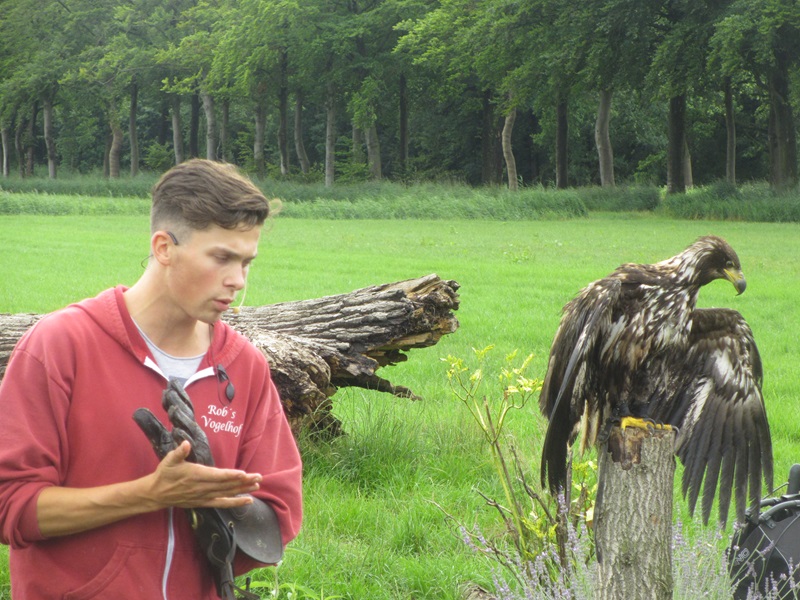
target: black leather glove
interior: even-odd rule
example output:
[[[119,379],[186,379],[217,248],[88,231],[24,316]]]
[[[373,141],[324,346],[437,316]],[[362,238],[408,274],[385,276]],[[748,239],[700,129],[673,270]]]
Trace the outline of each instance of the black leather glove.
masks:
[[[192,447],[187,461],[208,466],[215,466],[206,435],[195,420],[193,406],[181,383],[171,378],[162,395],[162,404],[173,427],[170,432],[149,409],[141,408],[134,412],[133,419],[146,435],[160,460],[184,441],[189,441]],[[233,521],[224,511],[213,508],[196,508],[186,510],[195,536],[210,564],[219,595],[226,600],[235,600],[237,590],[248,599],[258,600],[258,596],[236,586],[233,573],[233,562],[237,548]]]

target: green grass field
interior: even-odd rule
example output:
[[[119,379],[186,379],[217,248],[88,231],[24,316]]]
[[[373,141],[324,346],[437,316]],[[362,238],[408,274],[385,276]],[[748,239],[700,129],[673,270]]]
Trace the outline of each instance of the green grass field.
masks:
[[[334,398],[335,410],[349,435],[327,443],[301,440],[305,469],[306,521],[277,573],[285,598],[294,585],[305,587],[291,598],[413,599],[455,599],[466,580],[491,585],[491,563],[473,553],[459,540],[455,526],[441,509],[466,525],[478,524],[487,535],[501,536],[496,517],[476,492],[501,497],[488,452],[466,410],[449,393],[443,356],[470,357],[472,349],[494,344],[495,365],[511,350],[534,354],[531,374],[541,378],[561,308],[583,285],[610,272],[622,262],[654,262],[677,253],[702,234],[717,234],[727,239],[739,253],[748,283],[747,293],[737,297],[729,283],[715,282],[701,292],[700,305],[735,307],[750,322],[761,351],[765,370],[764,391],[772,428],[778,482],[800,458],[800,426],[796,407],[800,374],[796,339],[800,320],[800,225],[670,220],[644,213],[594,214],[582,219],[537,221],[397,220],[323,220],[276,218],[263,235],[258,258],[251,271],[246,304],[257,305],[345,292],[364,286],[436,273],[461,285],[460,329],[432,348],[411,351],[408,362],[379,373],[398,384],[409,386],[426,399],[415,403],[361,390],[341,390]],[[4,216],[0,218],[0,262],[3,266],[0,312],[47,312],[118,283],[133,284],[147,255],[147,216]],[[508,429],[535,480],[544,421],[533,403],[510,419]],[[677,502],[676,517],[689,521],[683,501]],[[272,572],[257,574],[265,584],[272,581]],[[5,559],[0,559],[0,582],[4,579]]]

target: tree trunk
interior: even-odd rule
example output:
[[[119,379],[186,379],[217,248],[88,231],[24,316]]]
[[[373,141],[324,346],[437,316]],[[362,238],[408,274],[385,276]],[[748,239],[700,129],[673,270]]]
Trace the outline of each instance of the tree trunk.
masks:
[[[335,176],[335,155],[336,133],[336,104],[334,94],[334,87],[332,83],[329,83],[326,104],[326,128],[325,151],[325,186],[329,187],[334,184]]]
[[[365,163],[365,158],[363,150],[364,140],[363,131],[353,123],[352,126],[352,160],[354,164],[361,165]]]
[[[435,345],[442,336],[454,332],[459,326],[453,312],[459,307],[458,284],[453,281],[445,281],[433,274],[421,278],[364,288],[349,293],[315,299],[256,307],[243,307],[240,313],[227,315],[226,320],[263,352],[267,358],[286,413],[295,432],[303,427],[337,433],[340,425],[331,412],[331,397],[339,387],[354,386],[387,393],[403,398],[420,399],[409,388],[396,385],[376,374],[377,369],[406,361],[408,350]],[[3,375],[12,348],[21,335],[39,319],[39,314],[0,315],[0,379]]]
[[[602,187],[615,187],[615,182],[613,156],[613,149],[610,138],[609,127],[611,111],[612,95],[612,90],[606,89],[600,90],[598,110],[595,126],[595,141],[598,153],[600,181]]]
[[[382,178],[381,147],[376,125],[374,122],[366,131],[366,139],[368,162],[370,173],[373,179],[379,182]]]
[[[221,106],[221,120],[219,141],[220,151],[220,158],[227,163],[233,162],[233,158],[230,146],[229,134],[230,120],[230,100],[227,98],[223,98]]]
[[[198,93],[193,93],[191,97],[191,107],[189,133],[189,158],[195,158],[199,157],[199,141],[200,101]]]
[[[108,117],[111,134],[111,144],[108,155],[109,177],[115,179],[120,178],[121,164],[121,155],[123,143],[123,130],[119,122],[119,110],[114,100],[109,105]]]
[[[173,143],[175,160],[175,164],[181,164],[184,160],[182,124],[181,115],[181,100],[178,94],[172,96],[172,119]]]
[[[295,108],[294,131],[294,136],[295,148],[302,174],[308,174],[310,170],[310,164],[303,140],[303,99],[302,92],[298,90],[295,94]]]
[[[27,125],[27,130],[25,138],[25,174],[29,177],[34,175],[35,162],[36,130],[36,125],[39,109],[38,102],[34,102],[31,111],[31,117]]]
[[[683,151],[683,162],[684,184],[686,190],[693,188],[693,176],[691,155],[686,136],[684,134]]]
[[[170,112],[168,103],[165,96],[160,96],[160,111],[157,130],[157,135],[156,139],[158,144],[162,146],[166,145],[169,128]]]
[[[130,162],[130,174],[133,178],[138,174],[140,157],[137,128],[138,86],[135,80],[131,85],[130,96],[129,119]]]
[[[506,166],[508,183],[508,189],[511,191],[518,191],[518,183],[516,163],[513,151],[512,142],[512,135],[514,124],[516,117],[517,109],[513,107],[505,117],[501,138],[502,144],[503,154]]]
[[[599,452],[598,467],[598,489],[595,510],[595,537],[598,565],[598,576],[595,587],[595,600],[671,600],[673,591],[672,568],[672,523],[673,481],[675,468],[674,451],[675,430],[626,428],[614,426],[607,443]]]
[[[566,189],[568,186],[568,101],[563,97],[559,99],[556,110],[556,186],[557,189]]]
[[[668,130],[667,169],[667,193],[685,193],[684,164],[686,95],[678,95],[669,99]]]
[[[726,136],[727,140],[726,151],[726,180],[732,184],[736,185],[736,131],[733,96],[731,81],[731,77],[726,77],[724,83]]]
[[[43,100],[44,141],[46,146],[48,165],[48,174],[50,179],[56,179],[57,173],[57,157],[55,140],[53,130],[53,102],[52,98],[48,97]]]
[[[0,141],[2,145],[2,175],[5,179],[10,176],[10,162],[9,131],[7,127],[2,127],[0,130]]]
[[[21,118],[18,122],[14,134],[14,145],[18,161],[18,171],[21,178],[25,178],[25,171],[24,148],[23,140],[24,134],[23,134],[25,127],[25,119]]]
[[[203,109],[206,119],[206,159],[214,162],[217,158],[217,126],[214,99],[212,95],[205,92],[201,94]]]
[[[110,176],[110,171],[109,160],[112,144],[113,137],[109,131],[105,136],[105,140],[103,156],[103,166],[102,168],[104,177],[107,178]]]
[[[278,135],[278,141],[280,160],[280,171],[283,176],[290,174],[290,158],[288,146],[288,111],[289,93],[287,80],[288,74],[288,54],[284,51],[281,56],[280,73],[281,80],[278,90],[279,118]]]
[[[539,150],[533,140],[534,136],[541,132],[541,126],[537,115],[532,109],[526,113],[528,123],[527,128],[529,134],[526,138],[526,142],[529,148],[528,160],[528,164],[530,171],[530,182],[541,182],[541,163]]]
[[[407,174],[409,153],[409,137],[408,96],[407,81],[405,75],[401,73],[399,81],[399,145],[398,168],[400,174],[404,176]]]
[[[266,138],[266,126],[267,112],[265,100],[262,94],[259,94],[256,100],[255,107],[255,120],[254,143],[254,163],[257,177],[263,179],[266,175],[266,163],[264,151]]]
[[[776,66],[769,74],[770,115],[769,122],[769,140],[771,175],[771,184],[777,190],[784,190],[795,186],[798,180],[797,169],[797,153],[796,134],[789,94],[789,67],[790,59],[782,52],[776,52]]]

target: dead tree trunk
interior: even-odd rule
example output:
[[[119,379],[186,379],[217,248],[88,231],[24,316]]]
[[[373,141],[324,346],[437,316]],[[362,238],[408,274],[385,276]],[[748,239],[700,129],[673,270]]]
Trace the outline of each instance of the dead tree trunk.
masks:
[[[377,369],[407,360],[407,350],[435,345],[441,337],[456,330],[459,324],[453,313],[459,307],[458,284],[453,281],[445,281],[433,274],[421,278],[373,286],[334,296],[255,307],[243,307],[239,313],[226,316],[226,322],[250,339],[267,357],[288,418],[295,432],[304,427],[338,434],[339,424],[331,412],[331,397],[339,387],[354,386],[389,393],[401,398],[420,399],[410,389],[392,383],[376,374]],[[28,314],[0,315],[0,379],[4,373],[10,353],[17,341],[41,316]]]
[[[615,426],[612,430],[605,451],[600,451],[598,473],[598,489],[595,513],[595,538],[598,562],[598,578],[595,593],[595,600],[671,600],[673,590],[671,554],[673,481],[675,467],[674,452],[675,430],[648,430]]]

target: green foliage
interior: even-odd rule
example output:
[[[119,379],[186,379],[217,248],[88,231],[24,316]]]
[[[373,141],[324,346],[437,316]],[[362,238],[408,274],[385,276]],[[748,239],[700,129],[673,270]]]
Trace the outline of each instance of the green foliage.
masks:
[[[662,190],[654,186],[620,186],[613,188],[590,187],[556,190],[539,187],[523,187],[516,194],[499,187],[475,188],[458,184],[404,184],[372,181],[327,187],[320,183],[303,183],[295,179],[274,178],[257,183],[268,197],[283,201],[282,215],[289,218],[354,219],[475,219],[500,221],[580,218],[596,212],[656,212],[676,218],[769,222],[800,222],[800,189],[777,193],[767,183],[754,183],[737,187],[725,181],[695,188],[683,195],[670,195],[662,198]],[[66,177],[55,180],[44,178],[10,178],[0,181],[0,214],[145,214],[149,211],[148,197],[157,177],[155,172],[131,178]],[[171,153],[166,146],[152,145],[145,161],[154,168],[150,161],[172,161]]]
[[[161,144],[154,142],[149,145],[144,154],[144,164],[150,169],[155,172],[164,172],[170,168],[175,164],[175,156],[171,144]]]
[[[777,192],[770,188],[768,184],[749,184],[738,188],[724,181],[693,190],[683,195],[668,195],[663,202],[663,209],[665,213],[676,218],[691,219],[704,219],[773,222],[800,222],[800,193],[796,190],[784,192]]]
[[[482,495],[489,505],[497,510],[508,538],[488,542],[480,531],[471,530],[462,525],[461,530],[467,544],[496,561],[512,575],[520,585],[527,585],[529,564],[548,556],[551,548],[559,548],[552,558],[544,558],[542,576],[557,579],[562,571],[571,571],[574,558],[567,543],[567,525],[574,529],[578,523],[584,523],[591,512],[594,486],[586,483],[595,476],[593,463],[583,463],[573,471],[573,484],[577,492],[574,500],[555,499],[538,491],[528,482],[528,467],[520,463],[513,442],[509,440],[506,430],[506,422],[509,412],[524,409],[529,401],[541,388],[541,381],[526,375],[533,357],[529,355],[517,364],[517,351],[508,354],[496,374],[488,365],[487,357],[493,346],[479,350],[473,349],[477,365],[469,367],[466,360],[451,355],[444,359],[448,364],[447,374],[453,394],[467,409],[478,426],[489,448],[497,479],[503,490],[503,502]],[[589,534],[584,526],[584,536]]]
[[[267,196],[280,198],[283,202],[282,215],[296,218],[359,219],[481,219],[502,220],[568,218],[586,215],[586,210],[577,190],[556,191],[539,188],[526,188],[515,194],[500,188],[473,189],[462,185],[429,184],[405,186],[401,184],[375,182],[329,187],[319,184],[303,184],[275,179],[258,183]],[[78,197],[70,198],[63,194],[84,194],[88,196],[148,196],[155,178],[143,176],[132,179],[105,179],[99,178],[64,180],[32,179],[10,179],[3,183],[0,192],[26,192],[23,199],[8,193],[0,205],[0,214],[86,214],[86,200]],[[108,214],[119,214],[121,202],[100,203],[93,201],[91,209],[102,215],[101,206],[108,206]]]
[[[557,192],[531,188],[515,193],[490,188],[474,191],[461,187],[427,185],[406,187],[398,186],[381,186],[381,196],[355,196],[347,199],[333,200],[320,198],[307,203],[285,203],[285,216],[303,218],[358,219],[479,219],[503,220],[567,218],[586,215],[586,211],[577,193],[570,191]]]
[[[150,202],[143,199],[49,195],[35,193],[13,194],[0,191],[0,215],[49,215],[53,216],[66,215],[148,215],[150,210]]]
[[[652,211],[659,207],[661,195],[659,188],[652,186],[618,186],[613,188],[605,187],[598,187],[584,188],[580,190],[580,197],[589,211],[611,211],[615,212]]]
[[[259,569],[246,578],[239,578],[238,585],[255,593],[266,592],[271,600],[339,600],[345,597],[340,595],[326,595],[323,588],[318,592],[307,586],[293,582],[280,582],[280,567],[268,569]]]
[[[0,192],[28,194],[37,194],[59,196],[74,196],[73,200],[77,205],[82,201],[78,196],[125,198],[145,198],[149,199],[151,190],[157,178],[154,174],[141,174],[135,178],[123,177],[115,179],[98,176],[79,176],[61,177],[57,179],[49,179],[45,177],[28,177],[24,178],[12,177],[0,180]],[[40,198],[40,202],[45,203],[47,198]]]
[[[0,600],[11,600],[10,587],[9,558],[8,554],[9,550],[8,546],[0,545]]]

